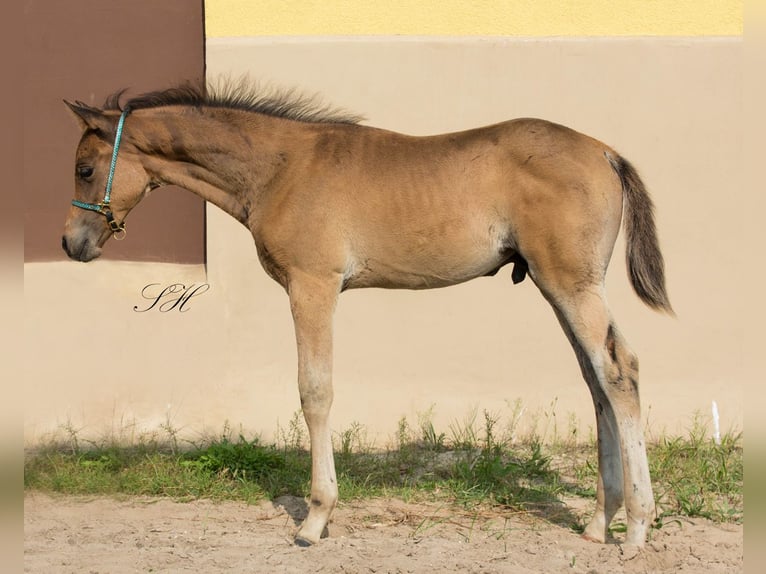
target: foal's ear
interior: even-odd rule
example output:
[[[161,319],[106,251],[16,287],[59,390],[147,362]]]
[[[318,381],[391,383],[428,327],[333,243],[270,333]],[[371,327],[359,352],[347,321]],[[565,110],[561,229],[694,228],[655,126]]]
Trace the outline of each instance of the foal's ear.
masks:
[[[74,103],[64,100],[64,102],[73,114],[78,122],[82,130],[91,129],[98,130],[107,133],[113,129],[113,122],[106,116],[102,110],[90,106],[78,101]]]

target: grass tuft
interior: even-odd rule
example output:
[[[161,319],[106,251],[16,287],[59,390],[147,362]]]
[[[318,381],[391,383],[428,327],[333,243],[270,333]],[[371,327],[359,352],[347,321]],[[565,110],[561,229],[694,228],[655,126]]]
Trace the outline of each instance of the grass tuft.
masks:
[[[660,510],[659,521],[668,516],[679,515],[694,517],[702,517],[718,521],[742,522],[743,516],[743,477],[744,473],[743,458],[742,433],[728,433],[722,436],[719,444],[711,439],[706,425],[697,416],[687,437],[663,437],[649,447],[650,472],[655,482],[655,497]]]

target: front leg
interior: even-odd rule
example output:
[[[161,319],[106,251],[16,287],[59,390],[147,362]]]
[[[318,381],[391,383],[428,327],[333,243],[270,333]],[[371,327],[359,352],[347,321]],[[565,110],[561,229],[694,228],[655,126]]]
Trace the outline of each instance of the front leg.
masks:
[[[321,278],[301,273],[295,273],[290,276],[288,289],[296,335],[298,355],[298,380],[302,409],[309,432],[312,464],[311,492],[308,516],[297,533],[295,543],[301,546],[307,546],[318,542],[325,529],[338,498],[338,490],[332,448],[331,434],[328,418],[333,398],[332,379],[332,325],[334,311],[341,284],[341,278],[333,276]]]

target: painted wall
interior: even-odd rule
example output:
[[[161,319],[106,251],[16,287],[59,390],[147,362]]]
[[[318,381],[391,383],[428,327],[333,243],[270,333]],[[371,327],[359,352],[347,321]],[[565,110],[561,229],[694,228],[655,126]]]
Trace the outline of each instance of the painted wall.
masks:
[[[469,2],[462,0],[421,0],[417,2],[398,0],[376,4],[354,0],[331,0],[319,3],[308,0],[205,0],[207,38],[228,37],[331,35],[419,35],[548,37],[555,36],[589,37],[648,36],[738,36],[743,34],[743,0],[676,0],[672,2],[637,0],[572,0],[565,2],[541,2],[533,0],[504,0]]]
[[[501,3],[504,19],[482,3],[468,19],[461,3],[423,13],[406,11],[407,27],[394,17],[349,3],[339,13],[334,5],[254,3],[207,0],[207,77],[247,73],[260,80],[323,94],[327,101],[364,114],[368,124],[414,134],[429,134],[472,127],[519,116],[538,116],[564,123],[612,144],[639,167],[655,200],[676,320],[657,315],[642,306],[627,286],[620,239],[608,278],[609,299],[621,328],[641,358],[644,414],[654,431],[687,429],[696,410],[707,416],[712,399],[718,402],[724,427],[742,425],[743,387],[759,375],[743,354],[743,340],[758,335],[747,314],[747,289],[734,280],[741,265],[756,253],[745,240],[736,198],[747,193],[741,172],[742,92],[741,3],[712,2],[709,10],[677,2],[672,13],[643,2],[642,18],[631,18],[638,3],[627,2],[620,18],[605,20],[597,2],[575,3],[582,18],[553,18],[549,10],[519,2]],[[88,435],[111,433],[127,438],[169,422],[189,437],[220,432],[225,424],[270,436],[298,410],[294,341],[286,295],[260,269],[249,232],[211,206],[207,218],[207,267],[114,262],[31,264],[25,265],[27,370],[25,439],[31,442],[68,424]],[[593,423],[591,402],[571,351],[549,308],[530,281],[513,287],[508,269],[495,276],[448,289],[423,292],[368,290],[344,293],[336,319],[335,400],[331,425],[338,431],[359,420],[380,443],[394,432],[398,418],[433,410],[438,428],[485,408],[508,418],[517,399],[525,408],[521,426],[539,424],[552,409],[560,431],[566,431],[571,414],[583,435]],[[190,301],[188,312],[135,312],[147,305],[140,292],[148,284],[205,283],[211,290]],[[104,358],[100,361],[72,361],[85,350]],[[668,36],[667,21],[676,21],[679,36]],[[397,27],[419,36],[392,36]],[[509,21],[520,30],[501,27]]]

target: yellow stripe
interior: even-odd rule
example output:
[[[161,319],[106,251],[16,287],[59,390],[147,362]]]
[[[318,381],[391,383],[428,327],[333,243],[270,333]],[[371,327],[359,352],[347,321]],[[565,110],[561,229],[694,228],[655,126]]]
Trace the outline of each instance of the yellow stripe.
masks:
[[[404,35],[563,36],[741,36],[743,32],[743,0],[479,0],[205,0],[206,37],[221,37],[275,35]]]

